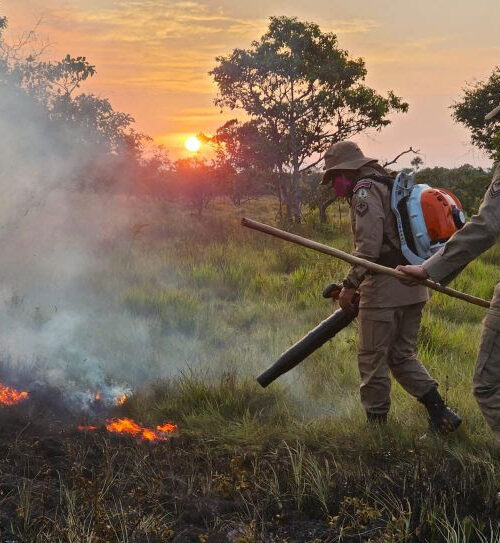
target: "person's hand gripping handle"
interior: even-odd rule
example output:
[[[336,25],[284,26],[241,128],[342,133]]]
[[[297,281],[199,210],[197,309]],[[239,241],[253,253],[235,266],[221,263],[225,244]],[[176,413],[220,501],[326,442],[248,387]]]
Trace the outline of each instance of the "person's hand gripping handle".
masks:
[[[408,275],[408,281],[402,280],[406,284],[411,285],[415,285],[420,283],[420,282],[429,278],[429,276],[425,268],[421,265],[400,265],[396,267],[396,271],[402,272]]]

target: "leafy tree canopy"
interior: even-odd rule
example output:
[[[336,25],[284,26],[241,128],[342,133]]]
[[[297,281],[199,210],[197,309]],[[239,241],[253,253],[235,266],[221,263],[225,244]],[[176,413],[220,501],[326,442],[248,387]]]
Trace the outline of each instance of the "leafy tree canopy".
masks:
[[[386,98],[361,83],[367,74],[363,59],[350,59],[347,52],[339,48],[336,34],[322,33],[318,25],[311,23],[303,23],[294,18],[272,16],[267,33],[247,50],[235,49],[231,55],[217,58],[218,66],[211,71],[219,88],[219,95],[215,102],[219,106],[245,110],[251,117],[264,121],[268,124],[275,143],[279,143],[284,150],[284,160],[292,160],[292,128],[296,131],[299,164],[303,163],[313,152],[322,152],[333,140],[338,141],[349,138],[368,128],[379,129],[389,124],[388,114],[391,110],[406,111],[409,107],[390,91]]]
[[[349,138],[370,128],[379,130],[391,122],[388,116],[391,111],[406,112],[409,106],[392,92],[384,96],[362,83],[367,73],[363,59],[351,59],[348,52],[340,48],[335,34],[322,32],[318,25],[287,17],[271,17],[268,30],[259,40],[252,43],[249,49],[235,49],[230,55],[217,57],[217,66],[210,72],[219,88],[216,104],[223,108],[241,109],[254,121],[278,154],[277,168],[291,173],[291,195],[298,199],[299,173],[317,164],[321,160],[320,156],[331,143]],[[311,155],[317,156],[311,163]]]
[[[67,54],[61,61],[46,61],[41,59],[43,48],[40,44],[37,50],[37,42],[34,32],[30,32],[14,45],[10,45],[3,39],[2,31],[7,25],[7,19],[0,16],[0,84],[7,88],[17,88],[42,106],[50,121],[54,123],[63,123],[65,127],[71,130],[71,138],[81,144],[97,148],[102,152],[117,152],[120,148],[128,150],[134,147],[139,153],[139,148],[146,139],[144,135],[135,132],[132,127],[134,120],[129,114],[115,111],[108,99],[98,97],[92,94],[87,94],[80,91],[82,84],[96,74],[96,68],[83,56],[73,57]]]
[[[114,110],[109,100],[82,91],[83,84],[96,74],[96,68],[84,57],[67,55],[59,61],[44,60],[46,48],[37,36],[36,29],[25,33],[19,39],[12,41],[7,40],[3,31],[7,28],[7,19],[0,16],[0,93],[2,97],[2,119],[5,125],[25,125],[27,137],[17,137],[18,145],[23,146],[24,140],[29,141],[31,122],[45,137],[45,149],[49,149],[55,164],[58,158],[63,159],[66,164],[74,164],[71,180],[77,187],[108,190],[114,186],[133,191],[141,184],[136,180],[142,175],[151,175],[153,163],[144,159],[145,145],[151,139],[133,129],[134,119],[128,114]]]
[[[471,132],[471,140],[473,144],[487,152],[490,157],[496,160],[500,160],[500,119],[498,118],[493,122],[485,122],[485,115],[495,107],[500,104],[500,68],[496,67],[490,76],[487,81],[480,81],[466,87],[463,91],[462,99],[451,106],[454,119],[468,128]]]

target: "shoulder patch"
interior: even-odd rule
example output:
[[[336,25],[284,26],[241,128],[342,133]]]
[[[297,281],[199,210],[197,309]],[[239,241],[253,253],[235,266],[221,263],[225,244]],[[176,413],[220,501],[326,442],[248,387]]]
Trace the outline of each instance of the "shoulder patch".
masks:
[[[367,189],[365,188],[360,188],[355,194],[357,198],[365,199],[368,197],[369,193]]]
[[[490,198],[495,198],[499,196],[500,196],[500,176],[497,176],[493,181],[490,186],[489,193]]]
[[[369,208],[367,203],[363,201],[360,202],[355,205],[355,212],[358,216],[362,217],[367,213]]]
[[[363,189],[370,190],[373,184],[373,181],[364,179],[366,180],[361,180],[357,182],[353,189],[353,193],[356,193],[358,190]]]

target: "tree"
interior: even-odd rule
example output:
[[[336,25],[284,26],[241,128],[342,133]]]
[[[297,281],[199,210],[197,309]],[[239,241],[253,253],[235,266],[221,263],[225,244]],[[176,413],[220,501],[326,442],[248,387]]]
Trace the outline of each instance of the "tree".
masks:
[[[141,147],[143,135],[135,132],[132,128],[134,120],[131,115],[115,111],[108,99],[85,93],[79,92],[81,85],[96,74],[96,68],[83,56],[73,57],[67,55],[60,61],[40,61],[32,56],[22,62],[16,61],[10,71],[9,77],[30,96],[34,98],[44,106],[52,121],[65,123],[73,129],[73,136],[79,139],[81,144],[98,148],[102,152],[111,152],[118,151],[120,146],[129,147],[134,146]]]
[[[411,164],[412,168],[416,171],[417,171],[422,167],[424,162],[422,158],[421,157],[417,155],[412,159]]]
[[[173,165],[168,155],[166,148],[162,145],[156,145],[150,142],[147,152],[142,157],[140,161],[141,166],[139,176],[140,182],[136,184],[140,193],[149,195],[156,198],[164,198],[168,196],[168,182],[173,171]]]
[[[74,57],[67,55],[60,61],[42,61],[43,44],[37,39],[36,29],[25,34],[13,44],[7,43],[3,36],[3,31],[7,26],[7,19],[0,16],[0,90],[12,96],[12,92],[19,95],[18,104],[27,104],[26,109],[39,112],[46,127],[47,137],[54,135],[59,143],[53,150],[67,156],[71,153],[81,166],[79,174],[72,177],[78,188],[108,189],[117,184],[131,186],[131,175],[139,175],[144,145],[149,138],[133,129],[134,119],[128,114],[115,111],[108,99],[81,92],[81,86],[97,73],[95,67],[83,56]]]
[[[17,61],[13,64],[12,75],[27,92],[46,105],[49,110],[63,109],[62,104],[71,100],[72,95],[79,89],[82,83],[96,74],[96,68],[88,62],[85,57],[72,57],[68,54],[59,62],[47,61],[41,61],[35,56],[31,55],[24,61]]]
[[[230,55],[217,57],[217,66],[210,72],[218,86],[219,92],[215,102],[219,107],[243,110],[258,126],[277,156],[276,168],[278,174],[286,174],[287,182],[286,199],[288,216],[300,221],[300,175],[320,162],[322,154],[331,143],[350,138],[370,128],[378,130],[391,123],[387,115],[393,111],[406,112],[409,106],[389,90],[386,98],[362,83],[367,73],[363,59],[351,59],[347,51],[340,49],[335,33],[322,33],[318,25],[287,17],[271,17],[268,30],[258,41],[254,41],[249,49],[235,49]]]
[[[190,157],[176,161],[171,183],[170,188],[173,194],[190,205],[201,215],[203,211],[208,205],[211,200],[217,193],[216,183],[218,178],[215,169],[203,159],[196,157]]]
[[[464,88],[462,99],[451,106],[453,116],[454,120],[466,126],[471,132],[471,140],[473,144],[487,152],[489,156],[495,160],[500,160],[500,119],[498,118],[493,122],[485,122],[485,115],[495,107],[500,104],[500,67],[496,67],[488,79],[489,80],[477,82]]]
[[[225,182],[227,196],[229,196],[235,205],[240,205],[243,201],[266,194],[276,193],[281,203],[282,193],[278,177],[273,173],[278,160],[275,150],[264,136],[264,128],[255,120],[244,123],[240,123],[234,118],[218,128],[215,135],[211,137],[201,134],[200,138],[214,148],[216,153],[215,164],[219,174]]]
[[[320,223],[324,224],[328,221],[327,211],[337,200],[336,194],[333,190],[331,185],[320,185],[322,174],[323,173],[316,168],[310,168],[302,177],[302,193],[304,203],[312,210],[318,209]]]

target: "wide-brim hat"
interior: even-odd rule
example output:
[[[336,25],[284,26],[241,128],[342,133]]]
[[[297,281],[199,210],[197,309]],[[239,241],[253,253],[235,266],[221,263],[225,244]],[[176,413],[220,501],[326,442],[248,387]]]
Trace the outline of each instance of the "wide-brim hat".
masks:
[[[496,118],[500,113],[500,105],[499,105],[496,107],[488,113],[485,117],[485,121],[490,121]]]
[[[341,171],[355,171],[371,163],[378,162],[377,159],[366,157],[356,143],[348,141],[343,141],[334,144],[327,150],[324,157],[325,163],[325,170],[321,183],[323,185],[327,184],[333,180],[336,172]]]

